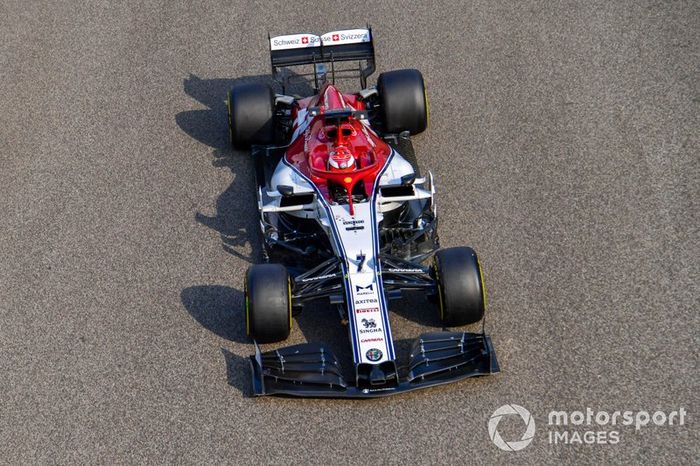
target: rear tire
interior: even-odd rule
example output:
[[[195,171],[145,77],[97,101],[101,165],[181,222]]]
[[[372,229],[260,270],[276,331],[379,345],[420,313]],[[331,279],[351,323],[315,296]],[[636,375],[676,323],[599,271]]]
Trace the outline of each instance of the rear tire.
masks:
[[[483,318],[486,305],[486,296],[483,281],[483,277],[476,253],[471,247],[456,247],[440,250],[435,254],[433,268],[438,288],[438,303],[441,321],[447,326],[459,326],[477,322]]]
[[[257,264],[250,267],[247,272],[244,291],[246,320],[246,334],[260,343],[269,343],[281,341],[287,338],[290,332],[292,323],[291,286],[289,275],[285,267],[279,264]]]
[[[377,86],[383,118],[384,129],[388,133],[399,133],[407,130],[412,134],[422,133],[426,129],[428,122],[428,103],[423,78],[420,72],[414,69],[405,69],[381,73],[378,79]]]
[[[255,144],[260,145],[272,144],[274,140],[274,130],[275,96],[273,91],[269,85],[257,83],[236,84],[230,91],[228,101],[228,117],[231,143],[235,149],[244,150]]]

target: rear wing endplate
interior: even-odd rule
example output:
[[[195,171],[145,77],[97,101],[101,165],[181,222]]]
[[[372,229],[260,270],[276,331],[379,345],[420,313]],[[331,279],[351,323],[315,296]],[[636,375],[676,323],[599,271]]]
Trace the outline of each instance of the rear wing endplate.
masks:
[[[314,65],[314,78],[317,74],[317,65],[325,63],[331,63],[331,72],[335,78],[334,64],[338,62],[359,61],[358,73],[361,81],[362,89],[366,88],[366,80],[375,70],[375,54],[371,28],[356,29],[333,31],[322,35],[306,34],[298,34],[269,37],[272,74],[277,81],[280,68],[304,65]]]

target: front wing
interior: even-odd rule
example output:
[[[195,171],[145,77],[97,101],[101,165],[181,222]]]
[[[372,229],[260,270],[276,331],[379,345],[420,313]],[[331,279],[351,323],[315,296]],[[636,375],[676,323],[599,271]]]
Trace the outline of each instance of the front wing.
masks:
[[[393,375],[398,371],[388,371],[392,376],[377,384],[368,384],[367,379],[359,376],[358,366],[356,383],[350,385],[343,376],[339,362],[335,355],[322,344],[312,343],[301,344],[263,353],[256,344],[256,355],[250,357],[253,376],[253,392],[255,396],[273,395],[304,397],[357,398],[381,397],[453,382],[470,377],[494,374],[500,371],[490,337],[482,333],[452,332],[435,332],[421,335],[412,345],[406,373],[402,377]]]

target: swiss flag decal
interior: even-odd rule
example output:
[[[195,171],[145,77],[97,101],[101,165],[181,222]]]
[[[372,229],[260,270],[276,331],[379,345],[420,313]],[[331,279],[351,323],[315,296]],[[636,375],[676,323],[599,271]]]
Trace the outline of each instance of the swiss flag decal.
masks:
[[[306,36],[305,36],[301,38],[301,43],[304,44],[308,44],[309,42],[309,38]]]
[[[332,41],[336,41],[340,40],[339,34],[333,34],[332,37]]]

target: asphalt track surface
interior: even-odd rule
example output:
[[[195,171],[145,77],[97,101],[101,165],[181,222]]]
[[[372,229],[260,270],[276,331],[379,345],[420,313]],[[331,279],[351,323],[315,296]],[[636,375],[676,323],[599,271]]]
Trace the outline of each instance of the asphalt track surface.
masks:
[[[421,463],[692,463],[700,456],[698,445],[698,136],[700,5],[696,2],[425,2],[353,4],[349,2],[35,2],[4,0],[0,6],[0,448],[1,463]],[[432,126],[414,141],[423,170],[432,169],[438,184],[442,244],[475,246],[484,264],[489,296],[487,331],[492,335],[503,373],[392,398],[364,402],[251,398],[247,357],[254,349],[243,333],[242,290],[244,269],[260,258],[250,160],[228,148],[224,96],[235,79],[262,79],[269,72],[266,33],[317,32],[365,25],[374,26],[379,70],[420,67],[430,88]],[[548,411],[549,410],[688,410],[685,426],[621,427],[618,445],[550,445]],[[539,429],[531,445],[519,452],[501,452],[491,442],[485,425],[496,407],[517,402],[531,411]],[[318,308],[297,318],[290,342],[329,341],[343,354],[344,332],[331,312]],[[391,314],[394,337],[403,341],[437,326],[433,309],[419,297]],[[518,440],[525,425],[511,416],[498,427],[506,440]],[[568,430],[615,430],[594,426]]]

